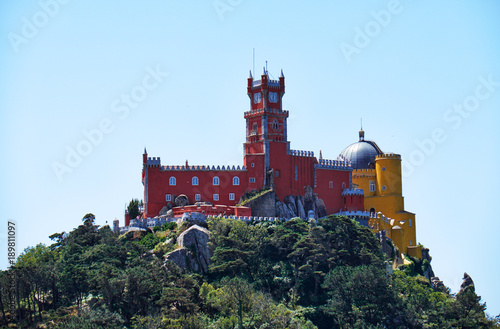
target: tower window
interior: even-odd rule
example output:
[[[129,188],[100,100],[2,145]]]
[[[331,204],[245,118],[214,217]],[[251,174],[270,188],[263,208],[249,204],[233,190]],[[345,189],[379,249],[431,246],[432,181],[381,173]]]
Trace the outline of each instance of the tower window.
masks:
[[[256,133],[258,128],[258,124],[256,123],[254,123],[252,127],[252,131]]]
[[[219,201],[219,194],[213,194],[213,200],[215,201]]]
[[[213,185],[218,186],[219,184],[219,177],[215,176],[214,178],[213,176]]]
[[[194,176],[192,179],[192,185],[199,185],[199,181],[198,177]]]
[[[175,186],[176,184],[176,178],[174,177],[170,177],[169,181],[169,185],[171,186]]]
[[[201,194],[195,194],[195,200],[197,201],[201,201]]]
[[[384,185],[382,187],[383,192],[384,191],[388,188]]]
[[[251,166],[252,168],[256,166],[255,165],[254,163],[251,163]]]
[[[329,181],[329,188],[333,188],[333,181]]]
[[[386,167],[382,167],[382,171],[386,171]]]
[[[295,181],[299,180],[298,179],[298,167],[299,166],[295,165]]]
[[[229,193],[229,200],[232,200],[230,201],[235,200],[235,194],[233,193]]]
[[[166,199],[167,203],[169,201],[171,201],[171,194],[166,194]]]
[[[239,185],[240,183],[239,177],[235,176],[234,178],[233,176],[233,185]]]
[[[371,192],[375,192],[376,190],[376,186],[374,181],[370,181],[369,186],[370,193]]]
[[[250,178],[249,179],[250,184],[251,183],[255,183],[255,179],[256,178],[252,177]]]
[[[412,221],[413,220],[409,219],[409,227],[412,227]]]
[[[277,120],[276,119],[273,121],[272,128],[272,129],[277,130],[279,128],[279,124]]]
[[[276,170],[275,173],[275,177],[279,177],[279,170]]]
[[[413,242],[414,241],[410,240],[410,246],[413,246]]]
[[[346,183],[344,182],[342,182],[342,189],[345,189],[346,187]]]

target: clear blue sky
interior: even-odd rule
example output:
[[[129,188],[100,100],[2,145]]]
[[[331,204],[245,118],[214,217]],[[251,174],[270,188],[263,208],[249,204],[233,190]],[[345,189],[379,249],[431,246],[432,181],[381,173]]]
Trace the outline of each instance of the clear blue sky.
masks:
[[[464,271],[470,274],[491,315],[500,314],[499,245],[500,218],[495,209],[499,198],[499,180],[500,64],[500,4],[496,1],[372,1],[354,5],[349,1],[324,2],[241,0],[171,1],[94,1],[43,0],[37,1],[5,1],[0,4],[0,71],[1,197],[3,208],[0,224],[0,268],[6,268],[6,232],[8,219],[16,221],[19,251],[40,242],[49,243],[48,235],[77,227],[86,213],[93,212],[100,226],[117,218],[123,222],[124,205],[132,198],[142,198],[141,165],[144,145],[151,156],[160,156],[163,164],[183,164],[187,158],[190,164],[241,165],[244,128],[243,112],[249,108],[245,81],[252,66],[252,48],[256,49],[256,71],[259,76],[267,59],[270,74],[277,78],[282,68],[286,78],[285,108],[290,111],[288,135],[292,148],[324,153],[325,158],[335,159],[345,146],[357,140],[361,116],[367,139],[375,140],[383,151],[401,153],[406,170],[403,186],[407,210],[417,213],[417,239],[432,251],[434,271],[454,292],[458,291]],[[79,160],[67,155],[78,148],[86,155]],[[126,95],[133,91],[136,102],[126,105]],[[54,165],[66,165],[58,174],[54,170]],[[102,130],[102,138],[91,132],[96,129]]]

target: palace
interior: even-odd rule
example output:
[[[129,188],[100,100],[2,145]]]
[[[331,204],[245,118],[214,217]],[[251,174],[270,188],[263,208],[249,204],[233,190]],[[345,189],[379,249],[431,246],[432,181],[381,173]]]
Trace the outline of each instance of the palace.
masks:
[[[198,208],[209,213],[212,206],[215,212],[225,208],[224,214],[240,217],[252,215],[249,208],[237,206],[243,196],[250,191],[270,190],[274,192],[275,198],[281,200],[297,200],[290,209],[297,209],[296,215],[305,219],[305,214],[314,210],[316,215],[341,214],[354,218],[377,233],[383,232],[401,252],[421,258],[421,251],[416,242],[415,225],[415,215],[404,210],[401,177],[401,156],[396,154],[384,154],[374,142],[364,140],[364,132],[360,130],[360,140],[346,148],[337,159],[323,159],[321,153],[318,160],[312,151],[291,150],[287,132],[288,111],[284,110],[282,101],[285,93],[285,78],[282,70],[278,80],[270,79],[266,68],[259,80],[254,80],[251,71],[247,83],[247,94],[250,100],[250,109],[244,113],[246,124],[243,165],[237,167],[193,165],[162,165],[159,157],[149,157],[145,148],[143,156],[142,180],[144,187],[144,207],[143,218],[155,217],[173,208],[173,213],[196,212]],[[267,217],[283,217],[276,207],[267,210]],[[175,202],[180,195],[183,199],[182,208]]]

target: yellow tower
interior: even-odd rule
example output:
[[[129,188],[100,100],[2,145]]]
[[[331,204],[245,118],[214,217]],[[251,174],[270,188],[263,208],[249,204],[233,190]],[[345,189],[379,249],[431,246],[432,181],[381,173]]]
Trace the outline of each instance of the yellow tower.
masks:
[[[350,145],[343,150],[339,158],[350,162],[353,168],[352,177],[353,184],[364,190],[364,199],[365,211],[370,212],[369,226],[375,232],[385,231],[387,236],[400,251],[411,256],[421,258],[421,248],[416,241],[416,231],[415,214],[404,210],[404,199],[402,192],[401,155],[392,153],[383,153],[375,142],[364,140],[364,133],[362,129],[359,133],[359,141]]]

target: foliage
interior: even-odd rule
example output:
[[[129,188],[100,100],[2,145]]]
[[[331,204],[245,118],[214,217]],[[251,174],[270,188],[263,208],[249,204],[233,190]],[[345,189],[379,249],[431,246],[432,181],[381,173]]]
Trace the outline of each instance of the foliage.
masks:
[[[260,191],[255,190],[248,192],[248,191],[242,196],[241,201],[236,205],[239,206],[243,206],[249,202],[273,190],[271,189],[261,189],[263,190],[258,190]]]
[[[484,306],[471,285],[454,296],[445,291],[435,291],[423,274],[429,264],[412,257],[410,265],[390,275],[386,272],[379,243],[370,230],[347,218],[332,216],[310,223],[297,218],[287,221],[246,223],[242,221],[212,217],[206,222],[210,233],[209,247],[213,253],[209,273],[202,275],[180,270],[175,264],[162,262],[164,254],[174,248],[177,235],[190,226],[188,222],[178,227],[173,223],[167,223],[149,233],[119,237],[108,228],[96,226],[94,214],[85,214],[80,226],[68,233],[56,233],[51,236],[55,243],[48,247],[41,244],[26,249],[19,257],[16,266],[0,273],[0,326],[70,328],[302,328],[499,328],[498,321],[487,317]],[[11,299],[15,301],[14,310],[10,312]],[[13,291],[4,288],[15,282]],[[170,243],[160,243],[166,239],[172,239]]]
[[[139,207],[143,205],[142,199],[140,202],[138,199],[132,199],[129,203],[127,207],[127,209],[130,219],[134,219],[141,214],[140,213]]]

